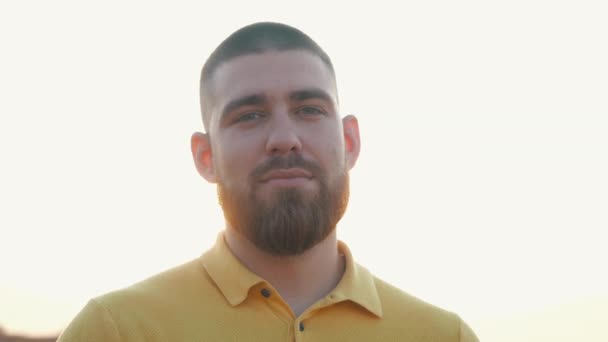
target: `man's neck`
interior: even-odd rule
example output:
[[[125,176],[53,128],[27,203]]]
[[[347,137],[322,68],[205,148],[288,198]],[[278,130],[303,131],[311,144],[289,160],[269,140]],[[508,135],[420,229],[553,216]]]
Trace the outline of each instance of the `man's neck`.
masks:
[[[259,249],[243,236],[228,226],[225,232],[225,240],[232,253],[250,270],[270,283],[290,306],[296,317],[318,300],[324,297],[335,288],[344,273],[345,265],[345,260],[338,252],[336,234],[335,230],[325,239],[301,255],[295,256],[279,256],[270,254]]]

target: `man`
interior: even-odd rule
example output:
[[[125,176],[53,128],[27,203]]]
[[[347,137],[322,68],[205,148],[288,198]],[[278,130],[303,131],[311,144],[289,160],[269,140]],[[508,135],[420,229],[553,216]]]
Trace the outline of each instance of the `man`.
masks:
[[[330,59],[318,45],[303,33],[289,26],[273,23],[258,23],[240,29],[220,44],[203,66],[201,81],[201,107],[206,134],[193,133],[191,147],[197,170],[205,180],[216,184],[226,224],[214,247],[199,258],[127,288],[91,300],[60,337],[60,341],[301,341],[477,341],[475,335],[458,316],[420,301],[376,278],[354,261],[346,245],[337,240],[335,227],[347,207],[349,192],[348,172],[356,163],[360,148],[358,123],[354,115],[340,118],[335,77]]]

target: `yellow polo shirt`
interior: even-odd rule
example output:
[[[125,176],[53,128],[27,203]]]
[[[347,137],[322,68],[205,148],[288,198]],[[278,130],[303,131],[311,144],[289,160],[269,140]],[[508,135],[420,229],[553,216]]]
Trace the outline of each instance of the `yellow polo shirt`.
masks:
[[[345,273],[336,288],[329,294],[296,317],[286,303],[269,283],[247,269],[231,252],[220,234],[214,247],[196,259],[124,289],[107,294],[91,300],[63,332],[58,341],[318,341],[408,341],[425,342],[454,341],[469,342],[478,341],[471,329],[456,315],[421,301],[373,276],[367,269],[355,263],[347,246],[340,241],[339,249],[346,259]]]

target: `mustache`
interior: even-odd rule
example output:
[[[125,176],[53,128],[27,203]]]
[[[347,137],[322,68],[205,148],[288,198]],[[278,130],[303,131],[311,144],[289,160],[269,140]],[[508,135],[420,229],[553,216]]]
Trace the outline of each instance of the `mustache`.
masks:
[[[267,173],[273,170],[278,169],[300,168],[308,171],[312,173],[313,177],[317,177],[322,174],[322,170],[316,163],[304,159],[300,154],[290,153],[287,157],[279,156],[274,156],[255,168],[250,175],[253,180],[258,180],[264,176]]]

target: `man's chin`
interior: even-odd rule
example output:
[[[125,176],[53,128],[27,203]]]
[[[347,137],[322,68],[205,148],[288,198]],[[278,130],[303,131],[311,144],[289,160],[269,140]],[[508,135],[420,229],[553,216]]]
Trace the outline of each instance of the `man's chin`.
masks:
[[[343,213],[348,200],[348,177],[339,186],[329,187],[317,177],[305,186],[262,186],[264,183],[257,183],[247,192],[228,191],[222,183],[218,183],[218,195],[226,219],[232,227],[261,250],[276,255],[298,255],[303,253],[325,239],[332,232]]]
[[[316,188],[297,186],[274,186],[270,187],[262,187],[257,189],[255,198],[258,203],[264,203],[265,206],[272,205],[279,205],[285,198],[298,199],[303,202],[308,202],[314,200],[318,195],[318,189]]]

